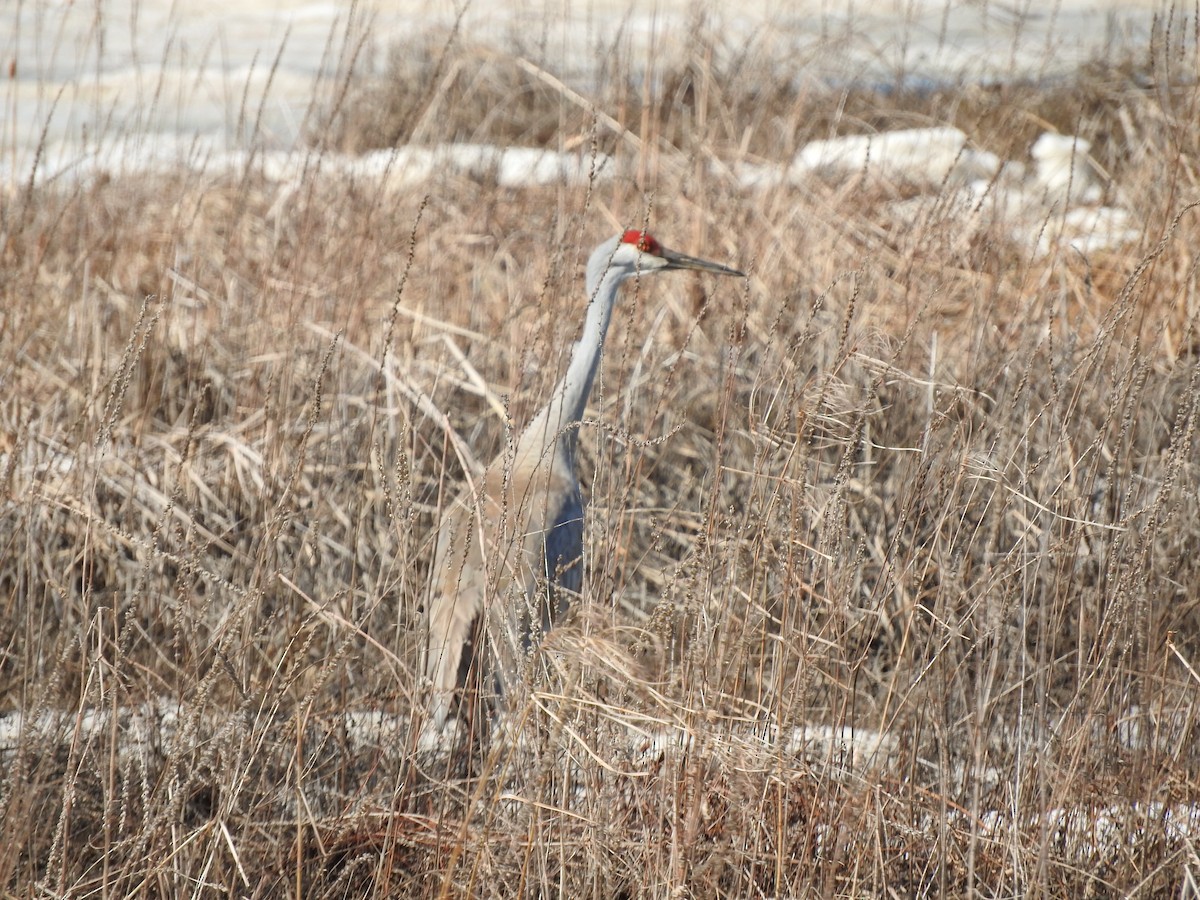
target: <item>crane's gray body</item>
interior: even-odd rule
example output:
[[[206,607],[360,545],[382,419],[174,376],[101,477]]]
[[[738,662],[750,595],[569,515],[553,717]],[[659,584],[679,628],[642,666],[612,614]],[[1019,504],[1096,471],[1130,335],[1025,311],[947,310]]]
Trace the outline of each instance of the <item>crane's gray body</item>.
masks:
[[[583,571],[583,499],[576,472],[577,432],[598,368],[619,285],[630,276],[683,267],[739,276],[738,271],[664,250],[652,237],[631,230],[599,245],[588,260],[586,281],[588,304],[583,330],[565,374],[548,401],[524,430],[510,459],[506,454],[495,460],[476,485],[460,494],[444,511],[438,531],[427,610],[428,636],[425,671],[432,684],[431,724],[440,727],[449,710],[451,697],[458,685],[463,651],[478,616],[485,617],[472,662],[493,669],[499,689],[506,694],[519,687],[535,638],[546,632],[574,595],[581,591]]]

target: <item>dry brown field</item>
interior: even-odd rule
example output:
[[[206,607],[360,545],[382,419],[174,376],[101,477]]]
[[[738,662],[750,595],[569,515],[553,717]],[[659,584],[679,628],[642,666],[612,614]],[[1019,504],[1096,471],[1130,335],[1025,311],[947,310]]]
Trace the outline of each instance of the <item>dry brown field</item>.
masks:
[[[0,891],[4,897],[976,897],[1195,896],[1200,875],[1200,454],[1200,209],[1197,57],[1187,35],[1161,34],[1143,58],[1095,63],[1067,82],[901,89],[796,86],[767,55],[712,53],[719,36],[698,33],[690,51],[640,80],[615,56],[582,98],[511,56],[454,41],[400,49],[386,79],[348,75],[309,134],[311,170],[285,191],[255,168],[10,185],[0,219],[0,713],[26,723],[0,745]],[[648,226],[670,247],[747,269],[745,282],[667,275],[625,287],[580,442],[588,515],[586,592],[540,651],[552,662],[517,715],[522,740],[494,739],[477,720],[450,753],[418,753],[420,609],[436,512],[464,478],[452,433],[482,462],[502,454],[561,373],[583,313],[581,265],[592,246],[624,226]],[[890,210],[919,191],[905,182],[839,175],[753,191],[731,176],[739,163],[786,163],[812,138],[939,125],[961,127],[975,146],[1018,161],[1045,130],[1090,138],[1107,196],[1133,212],[1141,235],[1107,250],[1034,252],[1003,228],[934,214],[900,224]],[[615,155],[618,177],[519,188],[452,171],[398,188],[323,173],[323,157],[415,142],[468,141]],[[371,713],[392,724],[362,739]]]

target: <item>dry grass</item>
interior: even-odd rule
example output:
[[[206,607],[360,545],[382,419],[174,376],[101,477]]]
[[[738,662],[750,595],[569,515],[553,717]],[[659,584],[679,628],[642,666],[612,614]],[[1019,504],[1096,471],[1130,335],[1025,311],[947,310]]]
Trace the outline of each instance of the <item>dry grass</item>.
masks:
[[[1,709],[40,718],[3,757],[0,878],[9,896],[640,896],[1169,895],[1200,871],[1195,826],[1182,838],[1163,810],[1199,801],[1196,705],[1200,635],[1197,275],[1196,90],[1151,53],[1152,90],[1121,69],[1080,73],[1080,88],[855,95],[790,88],[749,51],[718,70],[704,40],[647,94],[612,63],[593,101],[630,133],[616,133],[510,58],[454,45],[353,94],[326,132],[338,147],[466,138],[620,152],[638,176],[591,186],[510,190],[450,175],[406,194],[314,177],[288,196],[260,178],[179,176],[36,189],[5,204],[0,267]],[[663,277],[625,291],[582,442],[590,505],[587,600],[548,644],[554,667],[527,713],[523,742],[469,740],[450,760],[410,752],[407,731],[363,743],[346,730],[345,710],[416,711],[418,608],[434,511],[462,470],[444,430],[412,398],[423,392],[482,460],[495,455],[554,383],[581,316],[580,260],[619,224],[649,221],[668,244],[752,270],[746,285]],[[828,182],[751,195],[709,163],[788,158],[808,139],[881,125],[955,122],[998,151],[1002,136],[1047,118],[1095,139],[1145,230],[1140,243],[1086,258],[1065,249],[1037,260],[987,230],[964,244],[951,221],[900,230],[882,212],[892,187]],[[787,748],[766,729],[821,725],[887,732],[893,749],[865,767]],[[83,713],[168,704],[175,714],[166,733],[128,749],[129,719],[84,728]],[[671,728],[688,739],[672,748],[629,745],[628,732]],[[1087,813],[1126,809],[1115,838]],[[478,388],[476,371],[509,415],[507,423]]]

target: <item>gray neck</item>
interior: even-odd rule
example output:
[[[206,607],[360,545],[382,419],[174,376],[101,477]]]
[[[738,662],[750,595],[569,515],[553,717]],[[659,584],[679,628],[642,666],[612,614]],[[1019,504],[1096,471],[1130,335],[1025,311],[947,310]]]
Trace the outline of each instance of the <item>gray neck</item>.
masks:
[[[555,388],[548,403],[535,416],[521,437],[517,454],[548,451],[561,437],[568,453],[573,452],[577,438],[575,425],[581,420],[596,376],[619,285],[632,271],[626,267],[610,265],[616,242],[611,241],[597,249],[588,261],[586,283],[588,306],[581,337],[575,346],[565,375]]]

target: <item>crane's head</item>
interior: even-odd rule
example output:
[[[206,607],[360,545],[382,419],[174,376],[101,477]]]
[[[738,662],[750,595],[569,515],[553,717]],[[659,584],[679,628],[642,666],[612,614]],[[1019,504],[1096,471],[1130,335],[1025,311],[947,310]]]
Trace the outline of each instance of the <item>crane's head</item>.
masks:
[[[608,268],[622,271],[627,275],[687,269],[726,275],[744,276],[743,272],[721,264],[685,255],[665,248],[657,239],[647,232],[635,229],[630,229],[598,248],[596,256],[606,256],[605,262]]]
[[[641,230],[631,229],[604,242],[593,253],[587,265],[588,296],[594,296],[603,283],[607,283],[613,292],[625,278],[663,271],[690,269],[724,275],[744,276],[743,272],[723,265],[688,256],[666,249],[650,234]]]

